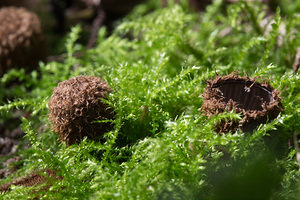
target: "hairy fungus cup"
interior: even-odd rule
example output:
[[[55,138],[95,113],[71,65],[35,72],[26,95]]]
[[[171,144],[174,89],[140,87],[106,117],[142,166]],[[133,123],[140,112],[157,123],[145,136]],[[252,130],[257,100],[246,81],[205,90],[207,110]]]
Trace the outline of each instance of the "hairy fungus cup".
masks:
[[[244,131],[248,132],[252,132],[259,124],[268,122],[266,120],[272,120],[276,118],[281,111],[283,111],[283,106],[281,105],[280,92],[267,83],[258,83],[255,78],[251,79],[248,77],[242,77],[235,74],[231,74],[226,76],[218,76],[214,79],[209,81],[207,86],[203,95],[204,100],[201,109],[207,116],[212,116],[221,113],[225,111],[229,112],[233,111],[236,113],[241,113],[242,119],[237,122],[235,121],[224,121],[216,125],[216,129],[218,133],[225,132],[234,131],[240,128]]]
[[[78,76],[62,82],[55,88],[48,104],[50,112],[49,117],[51,121],[55,132],[59,134],[59,140],[65,142],[67,146],[71,145],[75,143],[80,143],[84,137],[95,140],[100,139],[104,133],[108,131],[112,128],[112,123],[103,121],[114,119],[114,113],[113,109],[103,102],[103,99],[107,99],[107,94],[112,91],[108,85],[108,83],[98,77],[90,76]]]
[[[38,62],[46,58],[44,38],[42,33],[41,24],[37,16],[23,8],[11,7],[4,7],[0,9],[0,77],[8,70],[14,68],[24,68],[28,71],[33,69],[38,66]]]

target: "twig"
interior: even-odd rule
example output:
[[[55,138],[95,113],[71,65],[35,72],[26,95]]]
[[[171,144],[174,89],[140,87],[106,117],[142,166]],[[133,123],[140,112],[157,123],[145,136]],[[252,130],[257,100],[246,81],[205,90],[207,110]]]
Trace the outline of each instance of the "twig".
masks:
[[[48,56],[46,60],[48,62],[62,62],[66,59],[67,55],[64,53],[65,54],[56,55]],[[81,58],[84,54],[81,52],[78,51],[76,52],[72,55],[76,58]]]
[[[106,14],[104,10],[100,6],[98,9],[97,15],[93,22],[91,33],[88,43],[87,48],[93,48],[96,43],[97,38],[98,34],[98,32],[100,28],[103,24],[106,18]]]
[[[295,131],[293,135],[294,145],[296,152],[296,159],[298,163],[298,164],[300,168],[300,154],[298,140],[297,134],[298,135],[297,131]]]
[[[299,68],[300,62],[300,47],[298,47],[297,50],[295,58],[293,65],[293,70],[294,74],[296,74]]]

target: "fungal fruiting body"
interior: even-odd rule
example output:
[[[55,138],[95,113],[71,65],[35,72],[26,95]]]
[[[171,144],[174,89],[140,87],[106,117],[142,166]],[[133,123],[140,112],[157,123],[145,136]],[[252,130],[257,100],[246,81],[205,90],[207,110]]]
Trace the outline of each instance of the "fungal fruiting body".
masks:
[[[37,16],[23,8],[11,7],[4,7],[0,9],[0,77],[8,70],[14,68],[24,68],[28,71],[33,69],[38,66],[38,62],[44,59],[46,55],[45,53],[44,38],[42,33],[41,24]]]
[[[114,118],[114,110],[106,104],[102,99],[107,99],[107,95],[112,91],[108,85],[108,83],[98,77],[90,76],[78,76],[62,82],[58,84],[58,86],[54,88],[53,93],[48,104],[50,113],[49,114],[49,118],[52,123],[54,131],[59,134],[59,140],[65,142],[67,146],[71,145],[75,143],[80,143],[84,137],[95,140],[100,139],[105,132],[109,131],[112,127],[111,122],[106,122]]]
[[[225,132],[234,131],[240,128],[244,131],[248,131],[251,132],[256,126],[269,120],[275,119],[282,110],[283,112],[283,106],[281,105],[280,92],[267,83],[260,83],[255,80],[248,77],[243,77],[233,73],[226,76],[218,76],[214,79],[209,81],[207,86],[203,95],[204,101],[202,105],[201,110],[208,116],[216,115],[225,111],[229,112],[233,111],[236,113],[241,113],[242,120],[238,121],[228,121],[218,124],[216,128],[218,132]]]

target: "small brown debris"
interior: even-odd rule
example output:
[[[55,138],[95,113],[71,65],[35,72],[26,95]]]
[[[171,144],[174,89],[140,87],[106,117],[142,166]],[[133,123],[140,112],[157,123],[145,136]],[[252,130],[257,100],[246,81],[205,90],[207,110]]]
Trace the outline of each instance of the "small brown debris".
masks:
[[[4,168],[0,170],[0,179],[3,178],[4,178],[12,174],[17,171],[17,170],[20,165],[21,164],[17,164],[20,162],[21,158],[19,156],[15,156],[15,157],[9,159],[4,162],[3,165]]]
[[[37,186],[46,183],[46,184],[42,189],[42,190],[46,190],[50,188],[52,184],[51,184],[53,180],[58,180],[63,178],[61,176],[57,176],[57,174],[54,170],[46,169],[47,170],[39,171],[40,172],[35,171],[31,173],[27,176],[22,177],[15,180],[6,184],[2,185],[0,185],[0,193],[2,193],[11,191],[11,187],[12,185],[29,187],[33,186]]]
[[[1,136],[0,138],[0,156],[4,156],[11,155],[15,153],[16,153],[17,150],[18,142],[17,140],[6,137],[2,138]]]
[[[89,139],[101,139],[104,133],[108,131],[112,128],[112,124],[110,122],[94,123],[95,121],[102,120],[112,120],[114,117],[113,109],[103,102],[102,99],[107,99],[107,94],[112,91],[108,85],[108,83],[98,77],[90,76],[78,76],[62,82],[55,88],[48,104],[50,112],[49,118],[52,123],[55,132],[59,134],[59,139],[67,144],[67,146],[71,145],[75,143],[80,143],[85,136]]]
[[[233,110],[236,113],[241,113],[242,117],[241,121],[223,121],[215,126],[218,133],[225,132],[234,131],[240,128],[244,131],[249,132],[253,131],[259,124],[264,123],[268,120],[272,120],[276,118],[281,111],[283,111],[283,106],[281,105],[280,92],[267,83],[258,83],[255,78],[251,79],[248,77],[242,77],[234,73],[226,76],[218,76],[214,79],[209,81],[207,86],[203,95],[204,101],[201,108],[205,115],[212,116],[221,113],[225,111],[229,112]]]
[[[293,65],[293,72],[296,74],[299,68],[300,62],[300,47],[298,47],[297,50],[295,58]]]

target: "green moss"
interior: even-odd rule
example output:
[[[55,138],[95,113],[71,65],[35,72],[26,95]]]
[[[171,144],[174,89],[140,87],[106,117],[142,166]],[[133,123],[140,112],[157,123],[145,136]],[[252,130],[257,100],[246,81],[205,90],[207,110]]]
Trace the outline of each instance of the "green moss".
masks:
[[[299,170],[293,140],[293,133],[300,130],[300,79],[299,72],[293,75],[292,66],[297,48],[300,44],[298,31],[300,23],[296,16],[281,16],[278,9],[275,17],[270,34],[265,34],[265,27],[258,31],[258,26],[265,15],[264,7],[258,3],[239,3],[228,6],[221,1],[216,1],[200,14],[194,13],[187,9],[185,2],[162,9],[157,1],[141,5],[119,23],[114,32],[108,38],[104,27],[99,32],[98,45],[94,48],[86,51],[75,42],[80,36],[80,27],[73,27],[66,45],[66,59],[61,63],[53,62],[40,65],[40,76],[35,72],[29,75],[21,71],[9,71],[0,81],[1,98],[0,110],[1,116],[16,109],[26,110],[32,113],[31,117],[23,120],[22,127],[27,134],[25,139],[30,141],[32,147],[19,153],[24,160],[22,169],[15,175],[0,181],[6,183],[18,176],[27,174],[34,169],[54,169],[63,179],[58,181],[47,191],[41,192],[41,199],[59,199],[65,197],[69,199],[213,199],[247,198],[241,194],[248,194],[251,188],[256,199],[297,199],[299,192]],[[53,89],[57,83],[78,75],[85,75],[103,77],[113,89],[106,103],[115,109],[114,129],[104,135],[105,140],[101,143],[87,140],[69,147],[57,143],[55,134],[50,127],[47,104]],[[222,120],[241,118],[237,113],[223,113],[209,119],[201,114],[200,110],[203,100],[202,96],[208,80],[214,78],[216,74],[225,75],[233,71],[246,72],[250,77],[259,76],[270,81],[271,85],[282,92],[281,97],[285,111],[272,121],[259,126],[252,134],[240,131],[221,135],[214,133],[214,125]],[[4,199],[28,198],[28,192],[33,188],[15,187],[13,191],[2,195]],[[4,85],[16,77],[21,77],[25,85],[16,86],[16,91],[6,91]],[[285,24],[286,31],[285,35],[280,35],[280,24]],[[81,51],[83,55],[79,58],[74,57],[75,51]],[[282,36],[282,46],[276,41]],[[11,101],[7,102],[5,97],[10,97]]]

